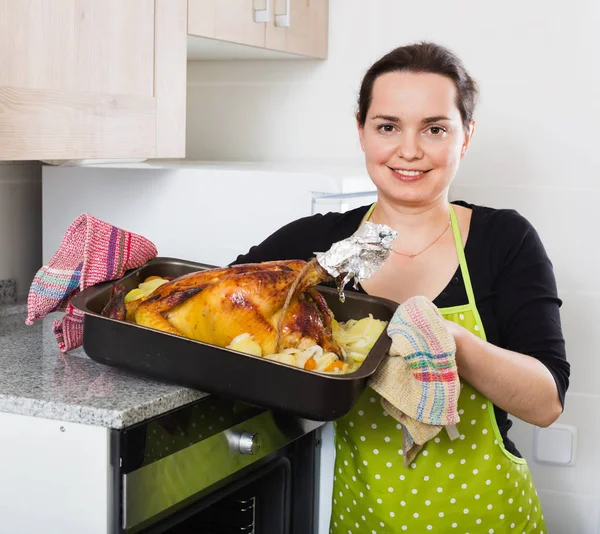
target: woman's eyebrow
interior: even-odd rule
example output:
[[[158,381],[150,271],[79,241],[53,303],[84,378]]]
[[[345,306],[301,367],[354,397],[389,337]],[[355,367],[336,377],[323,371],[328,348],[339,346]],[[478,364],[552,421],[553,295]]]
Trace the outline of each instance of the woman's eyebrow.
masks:
[[[400,119],[397,117],[389,115],[385,115],[379,114],[374,116],[373,115],[372,120],[374,120],[381,119],[390,122],[400,122]]]
[[[445,120],[452,120],[448,117],[443,115],[437,115],[439,116],[434,116],[422,119],[421,124],[429,124]],[[395,116],[379,114],[372,117],[371,119],[374,120],[378,119],[383,120],[390,122],[397,123],[401,122],[401,119]]]
[[[443,115],[439,115],[437,116],[429,117],[422,120],[421,122],[424,124],[428,124],[441,121],[448,120],[446,121],[452,120],[448,117]]]

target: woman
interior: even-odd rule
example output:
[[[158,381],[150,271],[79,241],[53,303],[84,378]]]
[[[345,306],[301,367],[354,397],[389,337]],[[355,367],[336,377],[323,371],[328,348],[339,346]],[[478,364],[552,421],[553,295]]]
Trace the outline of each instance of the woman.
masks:
[[[336,462],[331,529],[332,533],[460,532],[465,533],[546,532],[541,506],[527,466],[508,436],[510,414],[538,426],[549,426],[561,414],[569,376],[559,314],[560,305],[552,265],[534,228],[514,210],[496,210],[462,202],[448,203],[449,187],[472,139],[477,86],[457,57],[445,48],[428,42],[397,48],[376,62],[366,73],[360,90],[357,126],[367,170],[378,191],[377,203],[342,214],[315,215],[291,223],[235,261],[241,263],[290,258],[307,259],[352,234],[364,220],[388,225],[398,231],[391,256],[380,270],[362,284],[360,290],[401,303],[418,294],[428,297],[440,310],[457,344],[456,362],[463,386],[458,405],[460,438],[451,441],[444,431],[426,445],[409,468],[402,467],[401,427],[383,411],[377,395],[369,388],[352,411],[336,422]]]

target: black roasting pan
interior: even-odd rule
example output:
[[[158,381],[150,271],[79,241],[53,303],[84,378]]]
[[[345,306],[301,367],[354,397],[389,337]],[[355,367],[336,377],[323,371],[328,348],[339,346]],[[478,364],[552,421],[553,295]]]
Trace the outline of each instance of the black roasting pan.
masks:
[[[144,327],[107,318],[99,315],[110,298],[113,282],[106,282],[83,290],[72,299],[73,306],[84,313],[84,328],[83,347],[86,354],[95,361],[158,380],[184,386],[278,411],[282,411],[316,421],[329,421],[337,419],[349,411],[367,386],[367,382],[387,353],[391,340],[384,331],[358,370],[348,375],[323,374],[317,373]],[[345,303],[341,303],[335,289],[323,286],[317,286],[339,322],[362,318],[372,314],[375,319],[389,321],[398,306],[395,302],[350,291],[346,292]],[[137,269],[130,271],[119,281],[130,291],[150,275],[176,277],[213,266],[170,258],[156,258]]]

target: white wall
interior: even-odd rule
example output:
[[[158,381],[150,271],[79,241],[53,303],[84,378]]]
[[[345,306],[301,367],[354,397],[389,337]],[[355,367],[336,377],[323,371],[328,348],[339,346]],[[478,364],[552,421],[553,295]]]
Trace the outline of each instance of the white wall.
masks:
[[[46,262],[59,246],[66,229],[79,214],[87,212],[100,219],[130,231],[143,235],[155,243],[160,256],[167,256],[216,265],[225,265],[288,222],[312,214],[313,192],[343,193],[343,180],[330,173],[317,172],[282,166],[225,164],[192,164],[176,167],[143,164],[118,168],[96,167],[43,167],[43,257]],[[61,201],[73,191],[78,194],[68,202]],[[337,206],[324,211],[339,209],[339,201]],[[321,205],[314,211],[323,211]]]
[[[512,433],[534,472],[552,533],[596,534],[600,527],[600,457],[596,452],[600,435],[600,334],[595,322],[600,313],[600,292],[598,234],[600,227],[600,161],[596,156],[596,127],[600,122],[600,69],[597,29],[600,25],[600,1],[584,0],[569,3],[510,0],[493,4],[476,0],[415,2],[388,0],[331,0],[330,55],[326,62],[230,62],[196,63],[189,68],[188,155],[195,158],[230,160],[358,163],[362,160],[355,132],[353,115],[360,79],[369,64],[391,48],[416,40],[430,39],[454,49],[480,83],[482,95],[477,114],[476,135],[456,181],[452,196],[496,207],[515,207],[537,227],[555,266],[563,307],[562,318],[573,373],[565,412],[559,422],[577,426],[579,433],[578,460],[574,467],[552,467],[537,465],[531,457],[533,427],[519,423]]]
[[[16,279],[18,297],[22,298],[27,295],[32,279],[40,265],[42,232],[41,213],[41,174],[40,165],[36,163],[0,163],[0,280]]]

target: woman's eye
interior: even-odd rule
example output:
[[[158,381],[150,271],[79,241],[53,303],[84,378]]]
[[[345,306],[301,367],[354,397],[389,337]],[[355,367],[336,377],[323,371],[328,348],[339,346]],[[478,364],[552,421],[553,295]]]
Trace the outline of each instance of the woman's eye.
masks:
[[[446,132],[445,131],[444,129],[438,126],[431,126],[429,129],[429,131],[432,135],[437,136],[439,136]]]
[[[394,125],[390,124],[383,124],[378,127],[379,131],[382,131],[386,133],[390,133],[394,131]]]

